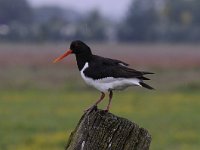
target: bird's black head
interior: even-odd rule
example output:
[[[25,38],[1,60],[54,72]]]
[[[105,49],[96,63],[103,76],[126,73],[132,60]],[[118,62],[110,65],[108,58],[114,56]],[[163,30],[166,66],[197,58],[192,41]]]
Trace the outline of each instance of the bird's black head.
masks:
[[[70,51],[71,49],[73,54],[74,53],[76,55],[91,55],[92,54],[89,46],[88,46],[83,42],[79,40],[75,40],[77,41],[73,41],[70,46]]]
[[[55,63],[61,60],[67,56],[71,54],[75,54],[76,55],[76,59],[77,57],[79,61],[80,60],[86,61],[90,59],[92,55],[92,53],[89,47],[90,46],[88,46],[83,42],[79,40],[75,40],[77,41],[73,41],[70,46],[70,49],[67,51],[62,55],[54,60],[54,64]]]
[[[79,70],[80,70],[84,67],[85,63],[90,61],[92,57],[92,53],[89,47],[90,46],[88,46],[83,42],[79,40],[75,40],[77,41],[73,41],[70,46],[70,50],[76,55],[76,59]]]

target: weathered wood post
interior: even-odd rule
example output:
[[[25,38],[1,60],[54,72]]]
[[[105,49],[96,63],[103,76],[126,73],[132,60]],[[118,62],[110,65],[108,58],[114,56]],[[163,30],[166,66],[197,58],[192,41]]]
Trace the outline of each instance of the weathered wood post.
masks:
[[[91,110],[91,111],[86,113],[83,115],[74,131],[71,134],[66,147],[66,150],[148,150],[150,146],[151,141],[151,137],[147,130],[143,128],[141,128],[136,124],[124,118],[119,117],[107,112],[100,110],[96,107]]]

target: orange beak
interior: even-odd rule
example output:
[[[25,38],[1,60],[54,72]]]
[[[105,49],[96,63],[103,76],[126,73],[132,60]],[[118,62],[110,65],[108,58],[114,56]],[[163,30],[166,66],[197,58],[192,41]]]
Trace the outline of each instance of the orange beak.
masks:
[[[69,49],[69,50],[59,57],[54,60],[53,63],[59,62],[60,61],[64,58],[72,53],[72,50]]]

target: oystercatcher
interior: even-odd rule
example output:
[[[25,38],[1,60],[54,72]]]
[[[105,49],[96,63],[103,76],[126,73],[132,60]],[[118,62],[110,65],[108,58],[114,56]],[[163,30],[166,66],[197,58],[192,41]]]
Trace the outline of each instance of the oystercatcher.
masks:
[[[130,86],[139,86],[152,90],[153,88],[142,81],[145,80],[149,80],[148,78],[144,77],[144,75],[149,74],[154,74],[150,72],[148,72],[138,71],[134,69],[129,68],[127,63],[123,62],[122,61],[103,57],[95,55],[92,54],[90,47],[83,42],[79,40],[78,40],[71,42],[70,49],[62,55],[53,61],[55,63],[61,60],[70,54],[75,54],[78,68],[83,79],[87,84],[94,87],[101,92],[101,96],[100,97],[91,108],[86,109],[89,110],[98,104],[104,99],[106,91],[107,92],[109,92],[109,102],[107,106],[105,111],[109,111],[110,106],[113,95],[113,91],[116,90],[122,90]]]

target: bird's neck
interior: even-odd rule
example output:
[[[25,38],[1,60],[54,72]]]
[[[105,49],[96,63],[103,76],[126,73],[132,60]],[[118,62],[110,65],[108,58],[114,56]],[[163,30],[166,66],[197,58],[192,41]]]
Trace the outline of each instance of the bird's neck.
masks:
[[[90,62],[92,58],[92,55],[88,55],[78,54],[80,55],[76,55],[76,57],[77,65],[80,72],[84,66],[86,62]]]

